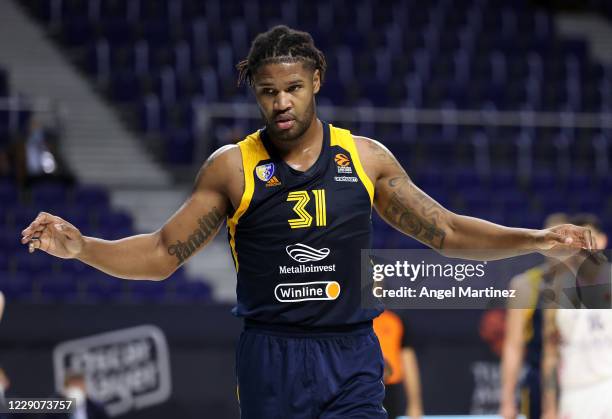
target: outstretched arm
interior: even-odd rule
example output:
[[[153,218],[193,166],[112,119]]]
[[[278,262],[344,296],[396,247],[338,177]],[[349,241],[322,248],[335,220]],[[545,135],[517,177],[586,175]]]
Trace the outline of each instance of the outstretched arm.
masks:
[[[147,234],[142,234],[112,241],[82,236],[78,229],[67,221],[47,213],[41,213],[22,233],[22,244],[28,244],[30,253],[38,249],[61,258],[74,258],[116,277],[128,279],[165,279],[190,257],[212,240],[232,207],[228,185],[242,184],[240,152],[236,146],[227,146],[214,153],[203,165],[199,172],[191,195],[175,214],[157,231]]]
[[[570,225],[564,225],[544,230],[536,230],[506,227],[480,219],[456,214],[446,209],[415,185],[389,150],[376,141],[362,137],[355,137],[366,172],[375,185],[374,205],[379,215],[395,228],[448,256],[456,256],[481,260],[499,259],[539,251],[570,247],[591,249],[591,244],[587,239],[587,229]],[[486,252],[473,252],[486,249]]]

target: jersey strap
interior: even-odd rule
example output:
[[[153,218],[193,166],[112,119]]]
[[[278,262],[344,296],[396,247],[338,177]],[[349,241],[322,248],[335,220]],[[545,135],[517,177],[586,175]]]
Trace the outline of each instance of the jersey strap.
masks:
[[[540,294],[540,285],[543,278],[543,270],[537,267],[528,270],[525,274],[529,280],[529,284],[531,288],[530,303],[526,311],[525,335],[525,341],[528,342],[533,338],[535,332],[534,330],[533,319],[536,308],[537,310],[538,301]]]
[[[370,202],[373,203],[374,191],[374,185],[365,172],[361,163],[358,151],[352,134],[347,130],[335,127],[330,124],[330,134],[331,146],[339,146],[348,151],[351,156],[357,175],[367,191],[370,198]]]
[[[230,237],[229,241],[234,260],[236,271],[238,271],[239,267],[235,244],[236,227],[241,216],[245,213],[249,206],[254,192],[254,172],[257,165],[260,161],[270,159],[270,158],[260,138],[260,132],[257,131],[238,143],[242,157],[242,165],[244,173],[244,189],[239,206],[230,219],[228,217],[227,224]]]

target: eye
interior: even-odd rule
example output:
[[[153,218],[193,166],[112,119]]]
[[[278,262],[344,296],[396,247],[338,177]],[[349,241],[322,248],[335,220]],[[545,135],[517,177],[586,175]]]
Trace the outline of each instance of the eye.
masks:
[[[293,85],[288,88],[288,92],[292,92],[296,91],[302,87],[301,85]]]
[[[261,93],[265,95],[274,95],[275,93],[274,89],[270,88],[265,88],[261,90]]]

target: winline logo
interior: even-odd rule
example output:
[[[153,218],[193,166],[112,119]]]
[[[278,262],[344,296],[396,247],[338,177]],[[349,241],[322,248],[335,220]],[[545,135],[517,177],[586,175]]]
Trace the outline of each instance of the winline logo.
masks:
[[[334,281],[315,281],[317,282],[291,283],[278,284],[275,288],[275,296],[278,301],[283,302],[295,302],[321,300],[333,300],[337,299],[340,293],[340,286],[338,282]]]

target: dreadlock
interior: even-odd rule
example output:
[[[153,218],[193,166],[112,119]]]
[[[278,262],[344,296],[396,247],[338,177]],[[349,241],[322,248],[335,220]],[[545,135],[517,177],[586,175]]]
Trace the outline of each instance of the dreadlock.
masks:
[[[253,76],[258,69],[263,65],[271,63],[285,63],[302,62],[314,69],[318,69],[320,72],[321,84],[323,81],[327,65],[325,57],[321,51],[315,47],[313,39],[309,33],[292,29],[284,25],[278,25],[266,32],[258,34],[253,42],[249,52],[247,58],[239,62],[236,66],[239,72],[238,85],[240,85],[246,80],[251,86],[253,83]]]

